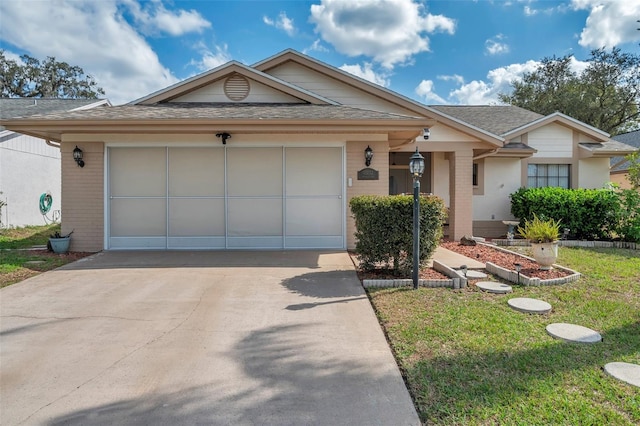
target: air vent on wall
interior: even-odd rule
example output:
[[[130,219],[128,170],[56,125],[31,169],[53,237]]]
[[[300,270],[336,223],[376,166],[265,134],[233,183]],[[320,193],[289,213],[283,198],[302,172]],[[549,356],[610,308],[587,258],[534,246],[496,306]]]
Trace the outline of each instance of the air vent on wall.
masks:
[[[230,100],[235,101],[239,101],[243,100],[248,96],[250,88],[249,81],[245,77],[238,74],[235,74],[226,79],[224,86],[224,90],[225,94]]]

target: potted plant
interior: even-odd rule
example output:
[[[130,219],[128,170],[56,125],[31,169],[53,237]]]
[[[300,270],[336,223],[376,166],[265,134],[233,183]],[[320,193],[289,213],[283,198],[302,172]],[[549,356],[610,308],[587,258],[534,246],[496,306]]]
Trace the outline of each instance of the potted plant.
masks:
[[[557,258],[558,252],[558,240],[560,236],[560,222],[553,219],[541,219],[534,213],[534,218],[530,220],[525,219],[524,226],[519,226],[517,230],[519,235],[530,241],[532,247],[533,257],[543,270],[549,270]]]
[[[50,236],[47,248],[51,251],[62,254],[69,251],[70,240],[73,229],[69,234],[63,235],[58,231],[51,235]]]

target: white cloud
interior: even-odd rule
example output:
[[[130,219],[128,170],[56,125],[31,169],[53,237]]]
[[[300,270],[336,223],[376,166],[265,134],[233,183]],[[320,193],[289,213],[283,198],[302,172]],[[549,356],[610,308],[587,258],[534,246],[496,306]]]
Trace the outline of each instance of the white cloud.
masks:
[[[195,66],[201,71],[206,71],[215,68],[232,60],[232,56],[228,53],[226,44],[221,46],[215,46],[214,52],[203,43],[199,43],[195,48],[200,51],[202,58],[198,61],[192,60],[189,65]]]
[[[638,26],[637,20],[640,19],[640,0],[572,0],[572,7],[576,10],[589,10],[589,15],[586,20],[586,24],[580,36],[579,43],[582,47],[598,48],[605,47],[610,48],[623,44],[640,40],[640,31],[637,30]]]
[[[422,80],[420,84],[416,87],[415,91],[418,95],[424,99],[426,103],[446,104],[446,101],[435,93],[433,90],[434,88],[434,84],[432,80]]]
[[[42,59],[48,56],[82,67],[86,73],[93,76],[101,87],[105,89],[107,97],[115,104],[131,101],[175,83],[179,80],[165,67],[161,64],[157,55],[138,31],[124,19],[122,7],[132,4],[130,0],[123,4],[117,0],[85,1],[60,1],[29,2],[29,8],[22,2],[0,1],[0,14],[2,18],[2,40],[26,51],[29,55]]]
[[[411,62],[412,56],[420,52],[429,51],[429,33],[444,32],[451,34],[455,33],[455,20],[441,15],[432,15],[425,12],[424,7],[420,2],[412,0],[390,0],[386,1],[370,0],[321,0],[321,4],[312,5],[310,21],[316,26],[315,30],[325,42],[332,44],[339,52],[351,56],[366,55],[389,70],[396,65]]]
[[[486,53],[490,55],[495,55],[504,54],[509,52],[509,45],[503,42],[506,38],[503,34],[499,34],[492,38],[485,41],[485,45]]]
[[[533,9],[528,5],[527,4],[524,8],[524,12],[526,16],[533,16],[537,14],[538,12],[537,10]]]
[[[154,34],[158,32],[178,36],[191,32],[202,32],[203,30],[211,27],[211,23],[202,17],[199,12],[192,10],[188,11],[184,10],[173,11],[167,10],[163,4],[159,1],[150,1],[144,3],[144,7],[135,0],[123,0],[129,8],[132,15],[142,31],[149,34]]]
[[[462,85],[464,82],[464,77],[461,76],[457,74],[452,74],[454,75],[441,75],[437,76],[437,79],[449,82],[449,81],[453,81],[454,83]]]
[[[540,62],[530,60],[521,64],[512,64],[507,66],[494,69],[488,72],[487,77],[487,81],[479,80],[475,80],[465,84],[461,84],[460,87],[450,92],[449,97],[454,103],[472,105],[479,105],[500,104],[498,93],[511,93],[511,82],[521,80],[524,74],[534,72],[540,64]],[[582,72],[588,65],[588,62],[579,61],[572,57],[570,64],[571,70],[578,74]]]
[[[313,51],[324,52],[328,52],[329,50],[321,44],[321,40],[320,39],[316,39],[312,44],[312,45],[304,49],[303,49],[302,53],[307,54]]]
[[[266,24],[282,30],[286,32],[289,36],[293,36],[296,30],[295,28],[293,19],[288,18],[285,12],[281,12],[276,20],[272,20],[272,19],[266,16],[263,17],[263,22]]]
[[[523,64],[514,64],[492,70],[487,75],[488,82],[475,80],[462,85],[457,89],[450,92],[449,98],[460,104],[475,105],[487,105],[500,103],[498,96],[499,93],[509,93],[511,86],[511,81],[521,78],[524,73],[535,71],[540,62],[530,60]]]
[[[344,71],[352,74],[366,80],[384,87],[388,87],[390,84],[390,80],[387,78],[385,73],[376,73],[372,68],[372,63],[365,63],[364,66],[358,64],[354,65],[343,65],[339,68]]]

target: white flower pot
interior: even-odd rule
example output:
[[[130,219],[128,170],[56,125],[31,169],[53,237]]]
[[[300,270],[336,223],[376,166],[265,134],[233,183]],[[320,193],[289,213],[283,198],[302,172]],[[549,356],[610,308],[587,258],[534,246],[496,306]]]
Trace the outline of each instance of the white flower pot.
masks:
[[[558,254],[558,242],[542,243],[533,243],[532,241],[531,245],[532,247],[533,257],[540,266],[540,270],[550,270],[552,265],[556,262]]]

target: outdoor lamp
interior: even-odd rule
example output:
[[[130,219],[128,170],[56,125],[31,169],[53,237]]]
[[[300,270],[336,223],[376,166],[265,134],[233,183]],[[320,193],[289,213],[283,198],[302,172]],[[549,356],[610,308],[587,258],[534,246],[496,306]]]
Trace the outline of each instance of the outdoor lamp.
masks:
[[[420,204],[419,200],[420,186],[420,178],[424,172],[425,166],[424,158],[419,152],[417,147],[415,153],[411,156],[409,164],[409,170],[413,177],[413,231],[413,269],[412,274],[413,288],[418,290],[419,261],[420,246],[419,242],[420,226],[419,220],[420,214]]]
[[[77,146],[76,146],[73,151],[73,157],[78,166],[82,168],[85,164],[83,160],[83,151]]]
[[[364,149],[365,160],[365,164],[367,167],[370,166],[373,156],[373,151],[370,147],[369,144],[365,150]]]
[[[520,263],[514,263],[514,266],[517,273],[517,283],[520,284],[520,274],[522,266]]]
[[[424,158],[419,152],[417,147],[415,153],[411,156],[409,164],[409,169],[411,174],[414,178],[420,178],[423,174],[425,167],[425,163]]]

